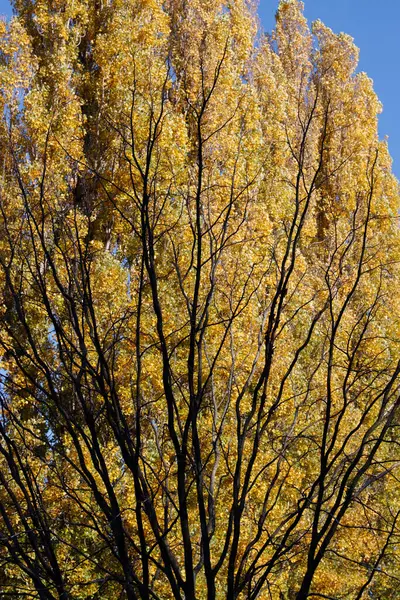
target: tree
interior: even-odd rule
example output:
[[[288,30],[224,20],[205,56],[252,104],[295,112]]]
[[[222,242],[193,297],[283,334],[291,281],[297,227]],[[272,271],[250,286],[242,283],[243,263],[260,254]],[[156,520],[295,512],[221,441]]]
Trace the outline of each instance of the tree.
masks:
[[[2,597],[54,599],[211,599],[399,598],[396,547],[399,534],[398,429],[399,423],[399,193],[386,143],[378,140],[377,119],[380,107],[366,74],[356,73],[357,51],[349,37],[332,31],[317,21],[310,32],[297,0],[281,1],[273,34],[260,36],[254,7],[246,0],[226,2],[195,0],[115,0],[108,2],[15,0],[15,18],[1,30],[1,210],[0,273],[1,291],[0,548]]]

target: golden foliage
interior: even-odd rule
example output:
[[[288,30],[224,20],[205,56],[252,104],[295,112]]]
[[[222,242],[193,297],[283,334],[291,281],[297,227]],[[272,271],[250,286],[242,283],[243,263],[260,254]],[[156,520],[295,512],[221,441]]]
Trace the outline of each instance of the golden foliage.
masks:
[[[398,598],[399,567],[397,557],[399,502],[397,429],[399,421],[399,192],[386,142],[379,141],[376,127],[380,106],[367,75],[357,72],[358,51],[349,35],[335,34],[318,20],[310,30],[298,0],[281,0],[272,35],[260,35],[254,6],[248,1],[165,0],[15,0],[16,17],[1,25],[0,80],[1,87],[0,264],[1,313],[0,332],[0,530],[1,592],[12,597],[76,599],[213,599]]]

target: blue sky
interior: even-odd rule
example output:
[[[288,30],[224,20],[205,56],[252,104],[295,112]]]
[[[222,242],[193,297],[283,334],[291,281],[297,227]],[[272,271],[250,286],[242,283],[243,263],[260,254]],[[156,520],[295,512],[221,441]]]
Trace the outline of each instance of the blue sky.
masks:
[[[366,71],[373,80],[375,89],[384,109],[380,119],[380,136],[388,135],[390,152],[394,160],[394,171],[400,179],[400,33],[400,0],[331,0],[305,0],[305,15],[311,21],[319,18],[336,32],[344,31],[354,37],[356,45],[360,48],[360,70]],[[259,0],[259,12],[264,29],[270,31],[273,27],[278,0]],[[0,14],[9,15],[11,11],[8,0],[0,0]]]

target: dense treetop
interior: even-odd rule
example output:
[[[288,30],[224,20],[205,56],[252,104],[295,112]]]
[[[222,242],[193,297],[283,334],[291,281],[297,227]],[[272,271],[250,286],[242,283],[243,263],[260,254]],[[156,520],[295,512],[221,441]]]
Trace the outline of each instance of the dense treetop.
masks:
[[[400,598],[398,557],[400,500],[398,435],[400,354],[399,192],[387,146],[377,135],[378,102],[368,75],[356,71],[359,52],[348,35],[337,35],[318,20],[309,29],[299,0],[281,0],[272,34],[260,34],[255,7],[247,0],[14,0],[15,18],[0,24],[0,532],[0,597],[64,599],[253,600]]]

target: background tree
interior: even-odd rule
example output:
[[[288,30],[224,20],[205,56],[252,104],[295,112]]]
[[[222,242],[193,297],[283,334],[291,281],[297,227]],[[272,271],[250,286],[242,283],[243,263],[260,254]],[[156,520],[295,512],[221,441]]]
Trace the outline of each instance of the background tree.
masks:
[[[274,33],[260,36],[254,7],[248,1],[116,0],[107,3],[17,0],[15,19],[1,27],[1,208],[0,275],[1,291],[0,548],[2,597],[54,599],[212,599],[399,598],[396,547],[399,535],[398,430],[399,406],[399,195],[386,144],[377,137],[378,102],[366,74],[356,73],[357,51],[348,35],[337,35],[317,21],[310,32],[298,0],[280,2]]]

